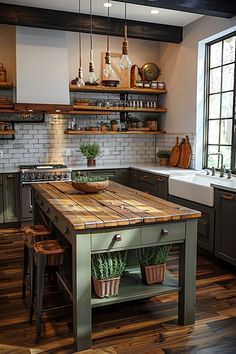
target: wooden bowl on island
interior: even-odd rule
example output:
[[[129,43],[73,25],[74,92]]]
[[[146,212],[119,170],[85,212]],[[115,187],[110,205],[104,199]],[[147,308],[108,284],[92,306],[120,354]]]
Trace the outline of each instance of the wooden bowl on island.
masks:
[[[101,191],[106,190],[109,185],[109,181],[107,177],[101,177],[97,176],[95,177],[78,177],[74,180],[72,182],[72,186],[77,190],[81,192],[88,193],[96,193]]]

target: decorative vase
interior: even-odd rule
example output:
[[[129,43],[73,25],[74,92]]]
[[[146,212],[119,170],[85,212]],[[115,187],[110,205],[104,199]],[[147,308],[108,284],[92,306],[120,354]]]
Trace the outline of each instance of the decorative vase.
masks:
[[[96,166],[96,160],[94,159],[87,159],[87,166]]]
[[[159,158],[159,162],[160,166],[167,166],[169,162],[169,158]]]
[[[100,298],[111,297],[118,296],[119,287],[120,283],[120,276],[118,277],[103,280],[99,280],[95,278],[93,278],[93,283],[95,294]]]
[[[112,131],[118,131],[118,124],[112,124],[111,127]]]
[[[149,120],[148,122],[147,120],[147,124],[151,132],[152,131],[157,131],[157,121],[153,120]]]
[[[166,263],[162,263],[164,264],[148,266],[141,265],[141,273],[143,281],[150,285],[150,284],[161,283],[165,280],[165,277]]]

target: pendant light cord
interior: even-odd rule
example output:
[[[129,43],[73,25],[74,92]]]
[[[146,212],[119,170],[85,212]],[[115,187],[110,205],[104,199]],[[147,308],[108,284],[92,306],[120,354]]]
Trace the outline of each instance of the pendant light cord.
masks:
[[[81,32],[81,1],[79,0],[79,66],[81,69],[82,65],[82,45],[81,41],[82,43]]]
[[[124,37],[126,41],[127,39],[127,4],[125,1],[125,21],[124,32],[125,30]]]
[[[107,38],[107,50],[110,50],[110,9],[108,6],[108,15],[107,30],[108,31]],[[109,3],[111,2],[108,0],[108,4]]]
[[[92,52],[93,48],[93,44],[92,31],[92,0],[90,0],[90,49]]]

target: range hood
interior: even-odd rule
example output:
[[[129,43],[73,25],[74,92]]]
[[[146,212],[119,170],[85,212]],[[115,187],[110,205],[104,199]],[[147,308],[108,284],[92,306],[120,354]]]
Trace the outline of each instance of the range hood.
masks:
[[[66,44],[65,32],[45,29],[16,26],[16,102],[15,109],[27,109],[28,106],[31,111],[36,108],[49,112],[70,110],[69,82],[67,49]]]

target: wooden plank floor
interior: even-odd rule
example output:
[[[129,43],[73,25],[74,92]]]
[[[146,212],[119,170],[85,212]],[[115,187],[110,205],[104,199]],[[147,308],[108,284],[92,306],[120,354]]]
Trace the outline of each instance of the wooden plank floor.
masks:
[[[187,353],[208,354],[236,354],[236,277],[235,268],[228,267],[224,264],[207,259],[202,255],[198,255],[197,282],[196,324],[191,326],[177,326],[177,296],[174,294],[162,296],[143,301],[138,301],[95,309],[93,313],[93,349],[85,351],[82,354],[183,354]],[[59,313],[44,317],[43,332],[45,336],[37,346],[34,342],[34,325],[28,323],[26,306],[21,301],[21,285],[23,253],[23,236],[20,229],[0,229],[0,354],[47,354],[51,353],[60,354],[74,354],[73,345],[71,314],[63,315]],[[169,266],[173,272],[178,272],[176,257],[172,256]]]

